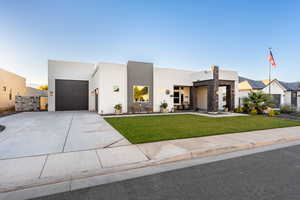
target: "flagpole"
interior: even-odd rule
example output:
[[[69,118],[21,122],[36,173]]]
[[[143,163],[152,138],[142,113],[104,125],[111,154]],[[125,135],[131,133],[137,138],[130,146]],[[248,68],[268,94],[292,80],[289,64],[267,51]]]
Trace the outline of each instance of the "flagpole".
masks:
[[[271,62],[269,62],[269,94],[271,97]],[[269,48],[269,52],[270,52],[272,48]]]

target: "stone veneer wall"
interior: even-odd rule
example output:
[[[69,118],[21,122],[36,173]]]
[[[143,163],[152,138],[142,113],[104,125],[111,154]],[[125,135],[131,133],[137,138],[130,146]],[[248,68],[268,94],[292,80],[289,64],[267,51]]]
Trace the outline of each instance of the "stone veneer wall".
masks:
[[[39,109],[40,101],[38,96],[16,96],[15,99],[15,109],[17,112],[26,111],[39,111]]]

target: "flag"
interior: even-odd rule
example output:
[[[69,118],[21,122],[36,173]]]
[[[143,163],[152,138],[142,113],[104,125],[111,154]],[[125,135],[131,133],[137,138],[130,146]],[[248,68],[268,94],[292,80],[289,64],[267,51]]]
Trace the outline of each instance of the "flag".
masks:
[[[270,49],[270,54],[268,58],[268,60],[274,68],[275,66],[276,68],[276,64],[271,50]]]

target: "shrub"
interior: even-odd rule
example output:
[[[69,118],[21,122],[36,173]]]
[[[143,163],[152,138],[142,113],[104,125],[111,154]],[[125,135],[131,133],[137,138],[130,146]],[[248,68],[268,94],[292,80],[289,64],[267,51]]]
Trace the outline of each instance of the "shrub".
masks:
[[[251,92],[247,95],[249,96],[243,99],[244,111],[247,112],[251,112],[254,108],[257,112],[258,113],[263,113],[263,111],[269,107],[273,107],[272,100],[271,96],[260,91],[258,92]]]
[[[239,113],[243,113],[244,111],[243,107],[238,106],[240,107],[236,108],[235,108],[234,112]]]
[[[281,114],[280,111],[276,110],[274,110],[274,114],[276,115],[280,115]]]
[[[251,115],[257,115],[258,113],[258,112],[254,107],[250,112]]]
[[[287,104],[283,104],[285,105],[282,105],[280,111],[281,113],[290,114],[296,112],[296,109],[292,106]]]
[[[269,110],[268,115],[270,117],[276,116],[275,115],[275,111],[273,110]]]
[[[164,102],[165,103],[161,103],[160,107],[164,109],[166,109],[168,106],[168,104]]]
[[[114,107],[114,109],[119,110],[121,110],[122,109],[122,105],[120,104],[116,104]]]

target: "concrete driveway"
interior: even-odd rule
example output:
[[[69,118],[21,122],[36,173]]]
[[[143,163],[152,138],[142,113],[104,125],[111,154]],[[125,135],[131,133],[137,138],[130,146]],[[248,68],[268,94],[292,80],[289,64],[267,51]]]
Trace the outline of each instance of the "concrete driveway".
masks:
[[[79,151],[109,147],[126,145],[130,144],[125,138],[114,129],[100,116],[94,113],[81,111],[68,111],[64,112],[31,112],[21,113],[0,118],[0,124],[6,125],[6,129],[0,133],[0,159],[14,158],[27,156],[31,156],[55,153]]]

